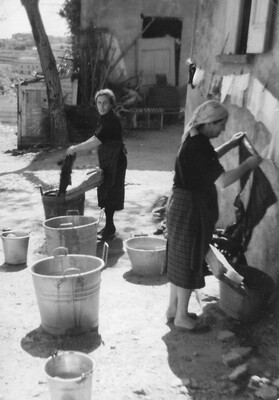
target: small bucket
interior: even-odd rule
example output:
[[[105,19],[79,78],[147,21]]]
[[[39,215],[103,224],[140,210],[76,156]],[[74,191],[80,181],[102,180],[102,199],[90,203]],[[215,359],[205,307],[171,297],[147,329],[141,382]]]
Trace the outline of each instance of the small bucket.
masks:
[[[167,240],[163,238],[154,237],[150,236],[141,236],[137,237],[128,238],[124,243],[131,262],[132,269],[135,274],[145,276],[151,276],[160,275],[164,267],[165,262],[166,250],[166,246]]]
[[[75,335],[97,330],[99,321],[99,298],[100,292],[101,272],[106,263],[101,259],[93,256],[83,255],[68,255],[67,248],[56,248],[53,256],[41,260],[35,263],[31,268],[31,272],[41,318],[41,322],[42,328],[51,334],[56,335]],[[106,261],[107,253],[103,252],[103,256]]]
[[[57,217],[46,220],[43,224],[45,230],[47,250],[48,255],[51,256],[55,248],[62,247],[66,247],[69,254],[82,254],[96,256],[98,220],[96,218],[77,215],[68,215],[66,216]]]
[[[94,368],[94,361],[85,353],[73,351],[64,351],[48,358],[45,365],[44,370],[48,385],[51,400],[92,400],[92,380]]]
[[[58,197],[58,190],[50,190],[43,193],[41,191],[45,216],[46,220],[54,217],[66,215],[68,210],[78,210],[80,216],[84,214],[85,193],[79,194],[75,197],[69,200],[67,200],[63,194]]]
[[[1,234],[3,245],[4,255],[5,259],[5,263],[15,265],[23,264],[27,262],[27,258],[29,239],[29,233],[24,231],[14,230],[8,230],[10,231],[5,231]]]

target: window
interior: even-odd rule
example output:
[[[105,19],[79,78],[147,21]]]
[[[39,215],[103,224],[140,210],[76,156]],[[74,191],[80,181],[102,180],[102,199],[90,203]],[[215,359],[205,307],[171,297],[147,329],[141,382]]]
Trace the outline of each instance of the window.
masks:
[[[252,54],[264,52],[267,48],[269,35],[271,14],[272,10],[272,0],[227,0],[227,6],[226,29],[224,49],[224,54],[243,54],[250,53]]]

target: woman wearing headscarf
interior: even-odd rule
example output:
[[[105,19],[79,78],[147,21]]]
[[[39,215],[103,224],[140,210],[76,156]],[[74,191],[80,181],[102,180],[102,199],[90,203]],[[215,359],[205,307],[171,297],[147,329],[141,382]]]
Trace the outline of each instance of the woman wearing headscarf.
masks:
[[[197,320],[196,315],[188,312],[188,307],[191,294],[193,290],[205,287],[205,273],[204,262],[218,217],[218,202],[216,186],[222,189],[235,182],[247,172],[258,166],[262,160],[258,154],[250,157],[236,168],[226,172],[218,159],[238,144],[245,134],[241,132],[234,134],[230,140],[214,150],[210,140],[218,137],[225,128],[228,117],[228,112],[224,106],[217,101],[211,100],[200,105],[194,112],[184,131],[176,159],[172,194],[167,205],[167,230],[168,234],[167,257],[167,274],[170,284],[170,292],[169,303],[166,315],[168,320],[174,319],[174,325],[179,329],[194,332],[200,332],[207,331],[210,327]]]
[[[113,110],[115,103],[115,94],[109,89],[102,89],[95,94],[95,102],[100,116],[100,120],[97,128],[93,136],[86,141],[77,145],[68,147],[67,153],[72,155],[76,153],[85,152],[89,152],[96,149],[98,153],[99,165],[103,172],[103,180],[101,184],[97,189],[98,201],[99,208],[104,208],[106,219],[105,227],[99,233],[99,237],[103,240],[108,240],[114,236],[116,229],[114,223],[114,212],[120,210],[124,209],[125,178],[127,163],[126,151],[123,142],[121,122]]]

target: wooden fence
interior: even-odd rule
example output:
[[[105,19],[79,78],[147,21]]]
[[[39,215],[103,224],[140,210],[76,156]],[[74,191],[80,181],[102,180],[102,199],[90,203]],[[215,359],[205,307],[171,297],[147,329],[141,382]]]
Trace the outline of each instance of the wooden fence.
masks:
[[[17,97],[13,96],[0,95],[0,123],[7,124],[17,124]]]

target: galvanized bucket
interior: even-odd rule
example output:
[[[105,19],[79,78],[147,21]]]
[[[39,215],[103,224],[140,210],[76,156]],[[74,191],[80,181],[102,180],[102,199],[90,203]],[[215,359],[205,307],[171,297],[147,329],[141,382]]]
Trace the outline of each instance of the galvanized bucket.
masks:
[[[132,269],[135,274],[145,276],[153,276],[160,275],[163,270],[165,262],[166,250],[166,246],[167,240],[163,238],[154,237],[150,236],[140,236],[127,239],[124,243],[131,262]]]
[[[27,262],[27,258],[29,239],[29,233],[24,231],[14,230],[9,230],[8,231],[4,231],[1,235],[5,260],[5,263],[13,265],[25,264]]]
[[[99,319],[99,297],[101,277],[101,272],[105,265],[105,261],[99,258],[92,256],[75,254],[70,256],[66,248],[59,248],[54,250],[54,255],[36,262],[31,268],[31,272],[41,318],[41,324],[43,329],[54,335],[74,335],[83,333],[98,329]],[[108,246],[105,244],[103,255],[104,259],[107,259]]]
[[[75,254],[96,255],[97,239],[97,231],[99,222],[98,219],[92,217],[76,215],[67,215],[53,218],[46,220],[43,224],[46,238],[47,252],[50,257],[53,253],[54,249],[58,247],[66,247],[69,254]]]
[[[44,370],[48,385],[51,400],[63,400],[67,399],[72,400],[92,400],[92,378],[95,364],[91,357],[84,353],[73,351],[66,351],[64,352],[60,352],[48,358],[45,365]]]

